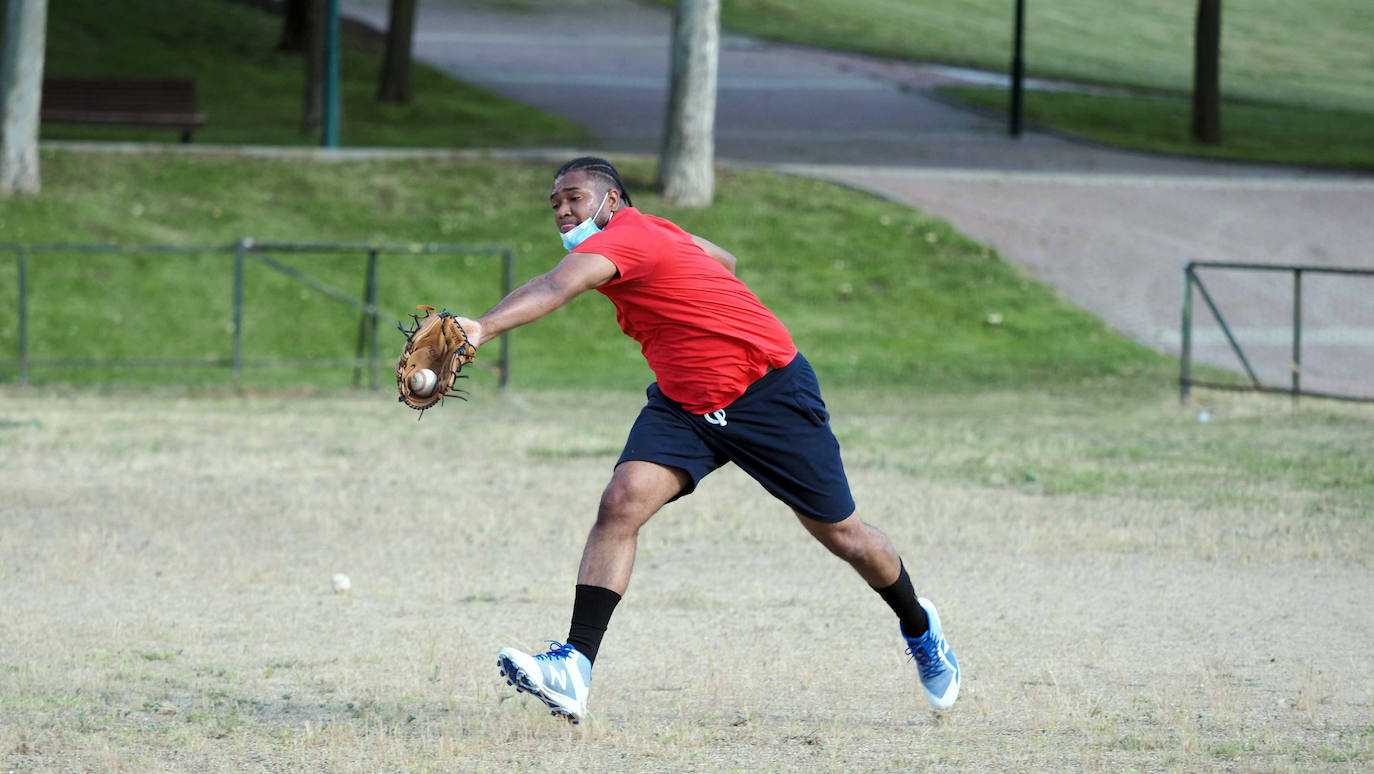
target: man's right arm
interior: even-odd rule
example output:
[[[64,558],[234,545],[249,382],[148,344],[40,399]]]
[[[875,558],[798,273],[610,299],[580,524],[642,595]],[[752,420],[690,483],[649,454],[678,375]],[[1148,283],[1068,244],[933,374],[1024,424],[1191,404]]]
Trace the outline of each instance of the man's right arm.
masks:
[[[509,294],[479,319],[457,318],[475,347],[506,331],[533,321],[550,313],[581,293],[599,286],[614,278],[618,271],[614,263],[604,256],[587,253],[569,253],[552,271],[533,278]]]

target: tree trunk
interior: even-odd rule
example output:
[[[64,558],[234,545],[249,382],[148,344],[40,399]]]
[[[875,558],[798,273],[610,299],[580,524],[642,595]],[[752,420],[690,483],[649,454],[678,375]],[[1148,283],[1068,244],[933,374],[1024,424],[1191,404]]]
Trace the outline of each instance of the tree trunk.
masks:
[[[1195,55],[1194,84],[1192,100],[1192,136],[1196,141],[1209,144],[1221,143],[1219,70],[1221,27],[1221,0],[1199,0],[1195,36]]]
[[[326,0],[304,0],[307,8],[305,36],[306,40],[305,63],[305,86],[303,98],[303,115],[301,127],[302,134],[319,136],[322,129],[323,117],[326,28]]]
[[[412,46],[414,23],[417,0],[390,0],[390,10],[385,50],[382,64],[378,95],[378,101],[406,104],[411,102],[413,95],[411,80]]]
[[[304,53],[307,48],[307,29],[309,10],[309,0],[283,0],[283,23],[282,32],[276,47],[278,51],[293,53]]]
[[[720,0],[677,0],[674,16],[668,112],[660,160],[660,186],[667,201],[672,204],[690,207],[710,207],[714,193],[714,130],[718,65]]]
[[[3,56],[0,62],[0,195],[37,194],[41,187],[38,148],[38,134],[41,100],[46,32],[47,0],[8,0],[4,31]]]

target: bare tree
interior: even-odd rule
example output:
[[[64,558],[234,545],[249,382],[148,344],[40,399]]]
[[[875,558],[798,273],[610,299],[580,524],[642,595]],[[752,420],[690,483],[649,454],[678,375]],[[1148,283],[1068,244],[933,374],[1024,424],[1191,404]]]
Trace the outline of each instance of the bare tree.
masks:
[[[705,207],[712,203],[714,192],[714,128],[718,69],[720,0],[677,0],[674,15],[668,112],[660,159],[659,184],[668,202],[682,206]]]
[[[1191,132],[1194,139],[1203,143],[1216,144],[1221,142],[1219,71],[1221,27],[1221,0],[1199,0],[1195,34],[1195,58]]]
[[[8,0],[4,32],[3,55],[0,59],[0,155],[0,195],[37,194],[41,187],[38,148],[38,130],[40,113],[46,31],[47,0]]]
[[[413,98],[411,78],[412,43],[417,0],[390,0],[388,28],[379,84],[378,101],[408,104]]]
[[[294,53],[305,53],[307,46],[307,27],[309,11],[309,0],[283,0],[283,21],[282,32],[276,47],[278,51]]]
[[[303,112],[301,133],[318,136],[322,130],[323,118],[326,36],[326,0],[305,0],[307,7],[305,34],[305,85],[303,97]]]

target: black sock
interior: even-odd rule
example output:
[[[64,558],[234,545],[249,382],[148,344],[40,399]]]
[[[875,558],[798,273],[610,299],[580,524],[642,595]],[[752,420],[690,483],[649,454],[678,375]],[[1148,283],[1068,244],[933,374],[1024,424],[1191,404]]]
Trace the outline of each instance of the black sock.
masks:
[[[897,615],[904,635],[910,638],[919,638],[929,630],[929,620],[925,610],[919,603],[914,588],[903,563],[899,577],[891,586],[875,590]]]
[[[566,642],[572,645],[592,662],[596,659],[601,641],[606,631],[612,614],[616,606],[621,599],[621,595],[609,589],[597,586],[578,584],[576,588],[574,605],[570,629]]]

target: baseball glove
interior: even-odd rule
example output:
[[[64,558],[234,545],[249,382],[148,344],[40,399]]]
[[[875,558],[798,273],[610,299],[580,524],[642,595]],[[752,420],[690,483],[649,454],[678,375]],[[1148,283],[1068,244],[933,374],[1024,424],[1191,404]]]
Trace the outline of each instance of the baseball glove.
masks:
[[[397,362],[396,373],[400,401],[414,409],[422,411],[436,405],[453,387],[461,369],[475,358],[476,349],[455,317],[446,311],[436,314],[433,307],[421,305],[416,308],[425,312],[424,318],[411,314],[416,326],[408,330],[398,322],[398,327],[408,339]],[[429,375],[422,373],[425,369],[433,373],[433,383],[429,384]]]

